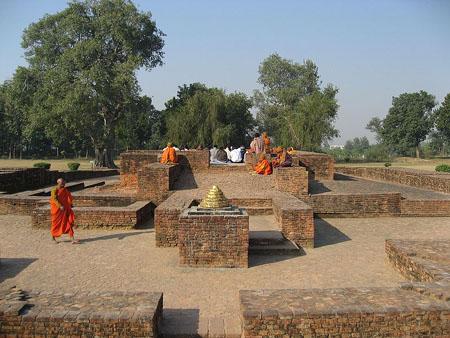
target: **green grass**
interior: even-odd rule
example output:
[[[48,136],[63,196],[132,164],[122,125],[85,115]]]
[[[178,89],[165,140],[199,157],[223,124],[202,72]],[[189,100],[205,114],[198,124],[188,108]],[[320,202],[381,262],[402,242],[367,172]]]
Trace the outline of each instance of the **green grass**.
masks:
[[[401,157],[391,161],[392,165],[391,168],[408,168],[435,171],[435,167],[440,164],[450,164],[450,158],[440,159],[419,159],[413,158]],[[366,167],[384,167],[384,162],[365,162],[361,163],[337,163],[336,167],[342,166],[346,166],[359,167],[359,166]]]
[[[87,170],[91,169],[90,161],[93,159],[62,159],[58,160],[36,159],[31,160],[27,159],[21,159],[23,160],[15,159],[0,159],[0,168],[32,168],[34,163],[41,162],[47,162],[52,164],[50,170],[58,170],[62,171],[65,170],[69,170],[66,163],[75,162],[81,163],[78,170]],[[116,165],[118,165],[120,161],[115,161]]]

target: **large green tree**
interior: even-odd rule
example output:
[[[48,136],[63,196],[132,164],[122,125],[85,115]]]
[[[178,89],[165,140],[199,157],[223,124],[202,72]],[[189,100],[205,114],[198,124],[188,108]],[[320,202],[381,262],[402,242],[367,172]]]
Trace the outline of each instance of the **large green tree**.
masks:
[[[446,143],[448,145],[450,145],[450,93],[447,94],[439,108],[435,110],[434,116],[435,122],[435,126],[438,133]]]
[[[338,132],[333,125],[337,115],[338,106],[336,96],[338,89],[330,84],[322,88],[317,66],[311,60],[307,60],[301,64],[283,58],[277,54],[272,54],[262,62],[259,68],[259,77],[258,82],[263,86],[262,91],[256,90],[254,94],[254,102],[258,109],[257,118],[260,127],[274,136],[276,143],[286,146],[292,146],[311,150],[319,148],[323,142],[338,136]]]
[[[167,139],[173,142],[194,147],[200,144],[206,146],[214,144],[222,145],[231,144],[238,146],[244,144],[248,139],[249,131],[253,128],[255,123],[250,111],[252,104],[250,99],[244,93],[236,93],[226,94],[223,90],[216,88],[208,88],[200,83],[195,83],[188,86],[186,85],[180,87],[177,96],[173,98],[166,103],[166,112]]]
[[[68,132],[80,139],[89,139],[95,151],[95,162],[97,166],[113,167],[112,150],[117,127],[128,111],[138,104],[140,91],[135,74],[136,70],[142,67],[149,69],[162,64],[163,33],[158,29],[150,14],[138,11],[131,1],[123,0],[88,0],[70,2],[67,8],[56,14],[46,16],[36,23],[31,24],[24,32],[22,45],[26,50],[25,54],[32,70],[39,73],[40,85],[34,97],[34,117],[46,127],[46,132],[56,144],[62,143]]]
[[[433,124],[432,117],[432,111],[436,104],[434,96],[423,91],[412,93],[404,93],[397,97],[393,97],[392,106],[382,123],[381,135],[384,143],[394,150],[400,153],[405,153],[414,147],[416,153],[416,157],[420,157],[419,145],[426,137],[430,132]]]

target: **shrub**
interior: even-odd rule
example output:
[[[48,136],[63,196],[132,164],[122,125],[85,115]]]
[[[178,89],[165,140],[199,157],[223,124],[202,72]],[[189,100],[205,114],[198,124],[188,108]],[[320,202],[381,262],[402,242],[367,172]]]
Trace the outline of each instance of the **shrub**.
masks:
[[[78,169],[80,165],[80,163],[72,162],[70,163],[67,164],[67,165],[70,171],[74,171],[78,170]]]
[[[392,164],[389,162],[385,162],[384,165],[386,167],[390,167]]]
[[[450,173],[450,165],[444,164],[440,164],[435,167],[435,171],[440,172],[446,172]]]
[[[51,165],[50,163],[44,162],[38,162],[33,164],[33,167],[37,168],[50,169]]]

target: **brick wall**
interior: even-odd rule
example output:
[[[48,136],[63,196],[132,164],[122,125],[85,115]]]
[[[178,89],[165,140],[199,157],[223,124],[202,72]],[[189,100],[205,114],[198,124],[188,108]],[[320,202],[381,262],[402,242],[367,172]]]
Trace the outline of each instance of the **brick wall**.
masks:
[[[289,193],[299,198],[305,198],[308,194],[308,174],[305,167],[283,167],[281,168],[276,168],[274,171],[275,185],[277,190]]]
[[[449,317],[450,313],[450,306],[448,302],[436,300],[416,292],[399,288],[344,288],[340,289],[268,290],[248,290],[240,291],[241,320],[243,327],[243,337],[366,337],[381,336],[385,337],[436,336],[444,337],[450,335]]]
[[[309,152],[303,152],[299,151],[293,158],[294,162],[300,165],[306,167],[310,171],[314,171],[314,175],[316,180],[334,180],[334,170],[335,161],[331,156],[324,154]]]
[[[32,291],[27,292],[17,289],[0,291],[0,337],[132,337],[158,337],[160,333],[160,327],[162,318],[163,300],[163,293],[138,292],[93,292],[81,291],[75,294]]]
[[[273,211],[282,233],[286,238],[295,242],[298,246],[307,247],[314,247],[314,228],[313,211],[310,206],[298,199],[288,194],[284,194],[280,193],[275,195],[272,200],[273,206]]]
[[[0,170],[0,191],[10,193],[14,193],[27,190],[31,190],[40,188],[55,184],[58,178],[63,178],[68,182],[101,177],[117,175],[118,171],[114,169],[100,170],[89,170],[67,171],[48,170],[40,168],[29,168],[23,169],[4,169]]]
[[[450,174],[446,173],[437,173],[429,171],[400,168],[382,168],[360,167],[340,167],[336,170],[343,174],[384,181],[392,182],[416,187],[436,191],[447,193],[450,193]]]
[[[151,200],[156,205],[158,205],[168,198],[169,192],[173,187],[173,185],[180,173],[180,165],[177,164],[171,165],[156,163],[152,163],[148,165],[138,169],[137,180],[137,197],[141,200]]]
[[[121,184],[124,186],[137,187],[137,175],[138,169],[158,161],[158,157],[159,151],[132,151],[128,152],[120,153],[120,174]]]
[[[37,207],[42,206],[49,203],[47,198],[38,197],[32,196],[19,196],[7,195],[0,197],[0,215],[10,214],[21,215],[31,215],[32,211]]]
[[[103,228],[107,229],[122,228],[133,228],[146,222],[152,217],[153,204],[147,201],[139,201],[125,207],[74,207],[75,219],[75,225],[81,228],[89,229],[90,228]],[[49,206],[35,208],[31,213],[32,219],[32,226],[35,228],[40,228],[49,229],[51,222],[50,211]]]
[[[446,217],[450,216],[450,200],[411,200],[403,199],[401,202],[401,216],[425,216],[427,217],[431,216],[442,217]]]
[[[136,198],[129,196],[122,196],[100,195],[73,195],[74,201],[74,205],[78,207],[124,207],[132,204],[136,202]]]
[[[324,194],[312,195],[309,200],[309,204],[313,207],[315,214],[328,217],[332,216],[341,217],[367,217],[390,216],[395,216],[400,214],[401,210],[401,193],[374,193],[372,194]]]
[[[248,268],[249,222],[248,214],[241,209],[241,215],[190,215],[187,209],[181,214],[178,235],[178,242],[180,262],[181,266],[228,268]]]

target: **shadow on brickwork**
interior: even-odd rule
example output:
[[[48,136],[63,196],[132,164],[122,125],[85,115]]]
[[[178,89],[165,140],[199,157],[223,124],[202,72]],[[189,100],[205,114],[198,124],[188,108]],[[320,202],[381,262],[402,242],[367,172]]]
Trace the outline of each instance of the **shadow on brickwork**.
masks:
[[[199,332],[199,309],[176,309],[164,308],[163,313],[162,327],[161,330],[164,337],[197,337]]]
[[[118,240],[122,240],[127,237],[141,235],[149,233],[149,231],[134,231],[132,232],[127,232],[101,236],[82,239],[80,239],[81,244],[86,243],[99,241],[108,240],[113,240],[117,239]]]
[[[21,271],[25,269],[31,264],[37,260],[37,258],[0,258],[0,283],[8,279],[13,278],[21,272]]]
[[[329,223],[321,218],[314,218],[315,228],[315,243],[314,245],[316,248],[319,247],[336,244],[351,240],[351,238]]]
[[[193,173],[191,169],[189,168],[183,168],[181,172],[179,177],[174,184],[174,190],[181,190],[196,189],[198,186]]]

